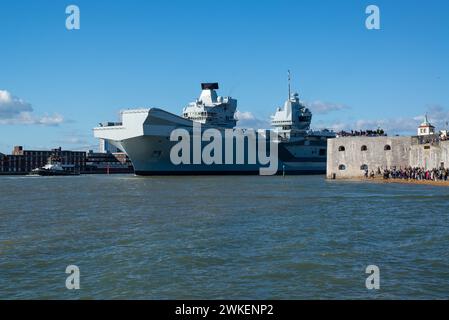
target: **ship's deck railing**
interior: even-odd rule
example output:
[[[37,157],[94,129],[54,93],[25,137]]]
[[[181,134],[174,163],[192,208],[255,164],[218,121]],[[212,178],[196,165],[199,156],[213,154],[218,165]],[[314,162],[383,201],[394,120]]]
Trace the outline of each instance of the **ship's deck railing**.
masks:
[[[102,127],[108,127],[121,126],[123,125],[122,122],[102,122],[104,123],[99,123],[99,126]]]

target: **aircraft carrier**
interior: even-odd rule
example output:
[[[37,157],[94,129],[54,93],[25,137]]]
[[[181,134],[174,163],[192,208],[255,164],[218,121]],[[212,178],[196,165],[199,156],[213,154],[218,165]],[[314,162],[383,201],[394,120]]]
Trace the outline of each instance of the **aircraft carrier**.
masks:
[[[235,128],[238,120],[236,116],[237,100],[230,97],[217,96],[218,83],[203,83],[201,93],[198,99],[184,107],[181,116],[156,108],[132,109],[121,111],[121,122],[106,122],[93,129],[95,137],[105,140],[127,154],[132,161],[136,175],[195,175],[212,174],[216,175],[237,174],[260,174],[264,175],[279,174],[326,174],[327,139],[335,136],[334,132],[327,130],[314,131],[310,129],[312,113],[299,99],[299,94],[290,94],[290,83],[288,98],[282,107],[277,108],[271,120],[272,130],[253,130],[249,128]],[[182,136],[178,132],[186,132],[187,136]],[[188,148],[180,148],[181,142]],[[266,158],[267,154],[274,158]]]

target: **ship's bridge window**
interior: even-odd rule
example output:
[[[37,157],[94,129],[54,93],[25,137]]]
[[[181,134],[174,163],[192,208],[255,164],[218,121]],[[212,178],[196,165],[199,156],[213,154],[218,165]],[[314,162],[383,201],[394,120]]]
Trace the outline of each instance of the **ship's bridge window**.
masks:
[[[345,147],[343,146],[339,146],[339,149],[337,150],[341,151],[345,151]]]
[[[346,170],[346,166],[342,164],[340,165],[339,165],[338,169],[341,170]]]
[[[367,151],[368,149],[366,145],[364,145],[361,147],[361,151]]]
[[[387,151],[391,150],[391,146],[389,145],[385,145],[384,148],[385,151]]]

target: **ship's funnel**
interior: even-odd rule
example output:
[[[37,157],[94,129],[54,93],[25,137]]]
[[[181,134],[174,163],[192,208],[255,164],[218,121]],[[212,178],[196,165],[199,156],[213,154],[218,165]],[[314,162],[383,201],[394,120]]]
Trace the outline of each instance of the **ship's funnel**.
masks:
[[[219,87],[218,83],[201,83],[202,90],[214,90],[219,89]]]
[[[201,84],[202,90],[199,100],[206,104],[212,104],[217,102],[217,94],[215,90],[219,88],[218,83],[203,83]]]

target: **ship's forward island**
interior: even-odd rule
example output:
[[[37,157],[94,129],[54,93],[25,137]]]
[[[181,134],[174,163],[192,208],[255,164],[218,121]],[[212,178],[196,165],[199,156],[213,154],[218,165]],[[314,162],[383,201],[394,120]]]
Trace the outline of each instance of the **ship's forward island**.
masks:
[[[300,102],[298,93],[290,94],[283,107],[278,107],[272,118],[272,130],[254,130],[247,128],[236,128],[238,120],[236,116],[237,100],[230,97],[217,96],[218,83],[203,83],[200,98],[184,107],[181,117],[158,108],[134,109],[121,111],[121,122],[106,122],[93,129],[95,137],[106,140],[127,154],[131,160],[137,175],[167,175],[236,174],[260,174],[261,169],[276,165],[271,174],[322,174],[326,172],[327,139],[336,136],[333,132],[326,130],[314,131],[310,129],[312,114],[306,106]],[[189,149],[178,152],[182,138],[173,134],[181,130],[188,133],[184,142],[190,145]],[[252,153],[262,153],[276,157],[275,161],[265,162]],[[212,162],[200,156],[206,152],[211,152],[208,157],[216,160]],[[173,155],[188,160],[183,162],[173,161]],[[215,129],[212,139],[208,129]],[[213,142],[215,149],[210,147]],[[230,148],[229,139],[232,139]]]

